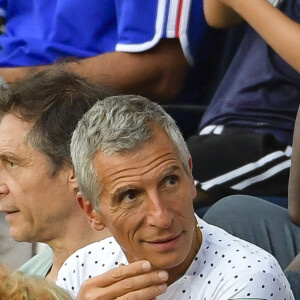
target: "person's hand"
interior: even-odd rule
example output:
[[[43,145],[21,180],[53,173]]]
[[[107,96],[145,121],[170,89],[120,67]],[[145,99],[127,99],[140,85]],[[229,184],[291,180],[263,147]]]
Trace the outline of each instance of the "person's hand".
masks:
[[[164,293],[167,289],[166,281],[168,280],[168,273],[163,270],[154,270],[148,261],[139,261],[128,265],[124,265],[114,269],[106,273],[87,280],[83,283],[76,299],[79,300],[94,300],[98,299],[99,300],[103,299],[108,300],[114,299],[123,300],[128,299],[151,300]]]

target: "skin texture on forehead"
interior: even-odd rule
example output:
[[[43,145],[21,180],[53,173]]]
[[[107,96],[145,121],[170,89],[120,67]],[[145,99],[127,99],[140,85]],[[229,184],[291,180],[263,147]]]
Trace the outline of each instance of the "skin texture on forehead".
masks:
[[[28,133],[31,129],[34,123],[28,122],[24,122],[17,118],[13,114],[9,114],[4,116],[1,120],[0,125],[0,154],[3,155],[16,156],[20,157],[20,159],[24,160],[28,159],[28,160],[32,159],[30,152],[28,148],[28,144],[26,142],[26,138]]]

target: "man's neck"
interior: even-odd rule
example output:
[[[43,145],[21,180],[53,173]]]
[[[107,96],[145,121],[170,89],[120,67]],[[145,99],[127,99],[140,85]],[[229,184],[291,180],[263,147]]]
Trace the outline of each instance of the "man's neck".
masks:
[[[169,278],[167,282],[168,287],[169,286],[176,281],[185,274],[188,269],[193,261],[199,250],[201,246],[202,242],[202,234],[197,222],[196,220],[194,236],[191,248],[191,250],[188,255],[185,261],[185,262],[180,265],[175,267],[172,269],[168,270],[169,274]]]
[[[66,230],[64,236],[59,239],[53,240],[46,243],[52,248],[53,254],[53,264],[48,274],[46,275],[46,279],[52,282],[56,282],[58,272],[61,267],[67,258],[76,251],[81,248],[85,247],[85,246],[94,242],[99,241],[111,235],[109,231],[106,229],[100,232],[95,231],[89,227],[88,223],[86,229],[84,224],[80,224],[84,226],[75,226],[69,234],[66,234]]]

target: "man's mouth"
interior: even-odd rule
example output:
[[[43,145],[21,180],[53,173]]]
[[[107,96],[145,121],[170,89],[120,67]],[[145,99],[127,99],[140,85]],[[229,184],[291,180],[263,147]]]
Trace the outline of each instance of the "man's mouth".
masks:
[[[157,239],[148,241],[145,242],[149,244],[149,245],[160,250],[168,250],[175,247],[181,238],[182,234],[182,231],[181,233],[167,237]]]
[[[6,214],[5,218],[8,223],[14,216],[17,216],[15,215],[21,211],[18,210],[2,210],[2,212]]]
[[[9,211],[5,213],[7,214],[11,214],[19,212],[20,211],[16,210],[14,211]]]
[[[164,238],[156,239],[158,240],[148,241],[151,243],[163,243],[171,241],[179,237],[181,235],[179,234],[176,235]]]
[[[0,211],[6,214],[12,214],[20,211],[16,209],[5,209],[1,208]]]

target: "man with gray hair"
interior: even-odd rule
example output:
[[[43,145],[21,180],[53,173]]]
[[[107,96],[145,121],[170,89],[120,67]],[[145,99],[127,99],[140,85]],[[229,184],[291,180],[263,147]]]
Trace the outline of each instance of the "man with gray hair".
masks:
[[[193,201],[195,194],[194,180],[191,174],[192,162],[184,140],[174,121],[159,105],[139,96],[124,96],[110,97],[98,102],[80,121],[73,135],[71,145],[71,154],[82,197],[78,201],[96,230],[110,229],[113,236],[80,249],[65,262],[58,275],[58,284],[67,289],[80,300],[87,299],[193,299],[214,299],[223,300],[243,298],[280,299],[294,299],[287,281],[274,257],[256,246],[232,236],[220,229],[204,222],[194,214]]]

